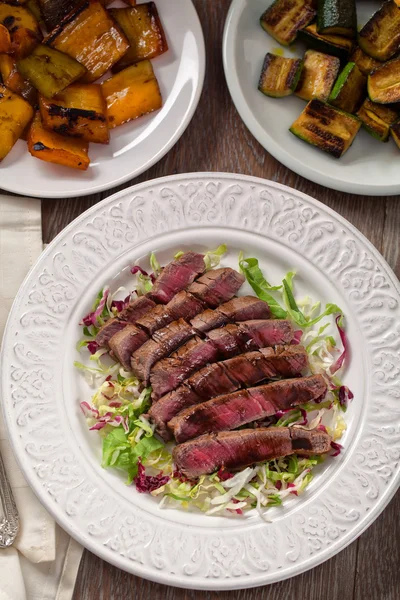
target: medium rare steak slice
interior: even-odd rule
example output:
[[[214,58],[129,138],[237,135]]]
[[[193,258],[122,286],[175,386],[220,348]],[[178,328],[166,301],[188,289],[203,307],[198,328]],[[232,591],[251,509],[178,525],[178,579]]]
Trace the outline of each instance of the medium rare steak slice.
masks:
[[[151,299],[158,303],[167,304],[173,298],[175,294],[184,289],[194,281],[197,276],[205,271],[204,255],[193,252],[186,252],[166,266],[156,280],[150,293],[148,294]]]
[[[165,327],[155,332],[150,340],[146,341],[141,347],[131,354],[130,359],[130,368],[137,377],[147,384],[149,380],[150,372],[151,367],[158,361],[169,354],[178,347],[186,342],[193,335],[193,331],[190,325],[182,319],[180,319],[171,323]]]
[[[217,434],[207,434],[175,447],[173,451],[174,463],[180,472],[190,478],[195,478],[205,474],[210,474],[225,466],[229,470],[242,468],[257,463],[294,454],[305,456],[312,454],[324,454],[329,452],[331,439],[328,434],[320,430],[309,430],[283,427],[275,428],[245,429],[240,431],[226,432],[221,432]]]
[[[109,341],[109,345],[115,359],[120,362],[124,369],[130,371],[130,359],[133,352],[148,340],[148,336],[144,331],[132,324],[128,324],[120,331],[112,336],[112,337]]]
[[[225,361],[208,365],[190,377],[178,388],[164,396],[154,403],[149,412],[153,422],[156,424],[158,433],[165,439],[170,439],[171,433],[167,426],[168,422],[184,409],[221,395],[236,391],[243,386],[253,386],[265,379],[279,377],[298,377],[308,364],[308,359],[305,347],[298,345],[292,346],[280,346],[273,348],[266,348],[259,351],[245,353]]]
[[[109,341],[115,334],[124,329],[128,322],[126,321],[121,321],[117,318],[111,318],[101,327],[96,336],[96,341],[99,346],[109,348]]]
[[[193,318],[191,322],[193,328],[204,334],[211,330],[222,326],[228,323],[233,323],[237,321],[244,321],[254,319],[268,319],[271,315],[269,307],[267,303],[253,296],[236,297],[213,310],[207,310]]]
[[[313,375],[313,376],[280,381],[257,387],[238,391],[214,398],[206,402],[187,408],[169,422],[169,426],[173,431],[176,441],[180,443],[206,433],[235,429],[246,424],[275,414],[279,410],[289,408],[322,398],[326,394],[327,388],[325,380],[321,375]]]
[[[196,346],[186,344],[180,349],[179,360],[177,356],[173,355],[156,363],[152,369],[150,378],[153,391],[153,398],[158,399],[174,389],[196,371],[204,367],[209,363],[230,358],[244,352],[266,346],[271,346],[289,343],[293,337],[293,328],[290,322],[285,320],[255,320],[232,325],[211,331],[207,335],[207,339],[197,341]],[[210,349],[210,345],[214,347],[214,353]]]
[[[231,268],[221,268],[206,272],[193,283],[189,286],[188,291],[205,302],[209,306],[214,308],[230,299],[241,287],[245,280],[243,275]]]
[[[172,300],[166,305],[158,305],[137,321],[137,324],[145,330],[150,335],[172,322],[181,318],[187,320],[191,319],[204,310],[204,303],[188,292],[182,290],[172,298]]]
[[[149,297],[145,296],[141,296],[129,302],[128,306],[124,309],[117,315],[120,320],[124,320],[134,324],[144,315],[156,306],[154,301],[152,301]]]
[[[130,302],[128,306],[124,309],[115,317],[108,320],[100,329],[96,337],[96,342],[101,346],[109,348],[109,342],[112,336],[123,329],[127,323],[135,323],[140,318],[156,306],[152,300],[145,296],[142,296]]]

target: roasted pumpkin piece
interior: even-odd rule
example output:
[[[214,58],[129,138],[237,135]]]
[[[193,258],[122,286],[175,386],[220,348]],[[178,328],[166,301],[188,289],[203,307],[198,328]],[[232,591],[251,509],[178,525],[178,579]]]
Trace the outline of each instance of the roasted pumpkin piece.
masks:
[[[153,71],[152,65],[150,61],[143,61],[131,66],[115,75],[101,84],[103,93],[107,106],[108,124],[111,129],[126,122],[161,108],[162,104],[162,99],[158,83]]]
[[[137,4],[136,0],[125,0],[126,4],[127,4],[131,6],[135,6]],[[399,1],[400,3],[400,0]]]
[[[387,142],[389,137],[390,127],[399,119],[399,112],[390,107],[373,103],[370,99],[366,99],[356,114],[362,122],[362,126],[370,135],[383,142]]]
[[[387,62],[373,71],[368,77],[368,94],[370,99],[374,102],[382,104],[387,104],[400,102],[400,57]]]
[[[299,59],[292,59],[279,56],[270,53],[266,53],[259,81],[258,88],[264,94],[271,97],[284,97],[293,94],[299,80],[303,66],[303,61]]]
[[[369,55],[374,58],[381,61],[385,61],[391,58],[400,48],[400,9],[393,0],[389,0],[383,4],[379,10],[375,13],[359,32],[358,43],[362,50]]]
[[[317,147],[335,158],[340,158],[348,149],[352,143],[361,125],[361,121],[356,117],[327,104],[317,99],[313,99],[307,105],[299,117],[291,126],[290,130],[293,134],[309,144]]]
[[[42,122],[45,127],[58,133],[82,139],[88,142],[101,143],[105,144],[109,143],[109,131],[107,121],[106,105],[102,93],[100,85],[94,84],[73,84],[51,100],[41,96],[39,103]]]
[[[368,76],[370,72],[382,64],[381,62],[373,58],[365,53],[360,47],[356,47],[353,53],[350,58],[350,61],[356,63],[356,64],[363,75]]]
[[[366,78],[360,71],[355,63],[349,62],[340,73],[329,97],[329,103],[349,113],[353,113],[358,109],[366,95]]]
[[[286,46],[292,43],[295,39],[298,31],[308,25],[314,19],[316,12],[312,0],[275,0],[271,6],[260,16],[260,23],[262,28],[281,44]]]
[[[332,56],[311,49],[306,51],[304,58],[304,66],[295,93],[299,97],[307,101],[316,98],[326,101],[328,98],[333,86],[340,68],[340,62],[339,58]]]
[[[82,140],[67,137],[45,129],[42,123],[39,110],[36,114],[28,135],[28,148],[31,155],[44,161],[81,170],[87,170],[90,162],[88,155],[88,143]]]
[[[40,8],[45,24],[49,31],[53,30],[56,26],[60,24],[60,21],[74,9],[82,0],[39,0]]]
[[[41,44],[35,48],[33,52],[27,57],[17,62],[17,66],[18,70],[24,78],[31,82],[38,91],[46,97],[51,98],[81,77],[86,73],[85,67],[69,56],[52,48]]]
[[[4,25],[0,24],[0,53],[9,53],[11,50],[11,39],[10,34],[8,30]]]
[[[84,81],[91,82],[102,76],[125,54],[129,47],[128,41],[115,24],[100,2],[91,0],[87,0],[81,4],[61,22],[45,40],[46,44],[74,58],[86,67],[87,71]]]
[[[0,23],[8,29],[11,39],[11,51],[17,58],[21,58],[27,55],[42,39],[42,35],[39,24],[31,12],[22,6],[16,6],[0,3]]]
[[[5,158],[21,135],[32,118],[34,113],[33,109],[29,103],[20,96],[12,91],[2,84],[0,84],[0,162]]]
[[[147,2],[134,7],[109,9],[111,14],[118,24],[128,39],[130,46],[128,51],[112,70],[116,71],[121,70],[126,67],[141,60],[147,59],[151,59],[167,51],[168,47],[166,39],[156,6],[154,2]]]
[[[15,59],[11,56],[3,54],[0,57],[0,73],[2,81],[7,88],[20,95],[32,105],[36,104],[37,98],[37,91],[29,82],[25,80],[18,71]]]

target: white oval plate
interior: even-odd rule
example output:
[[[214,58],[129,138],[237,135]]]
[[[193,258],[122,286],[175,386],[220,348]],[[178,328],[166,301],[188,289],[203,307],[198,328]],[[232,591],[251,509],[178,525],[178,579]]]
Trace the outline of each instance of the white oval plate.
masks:
[[[210,173],[179,175],[141,184],[104,200],[80,216],[49,245],[23,283],[11,311],[4,338],[1,367],[4,411],[14,450],[28,482],[59,524],[88,549],[124,570],[161,583],[188,588],[211,589],[235,589],[267,584],[298,574],[333,556],[365,530],[385,507],[399,483],[400,290],[398,280],[374,247],[342,217],[312,198],[276,183],[238,175]],[[345,380],[356,396],[345,416],[349,427],[343,439],[345,450],[337,459],[325,462],[304,494],[267,513],[273,522],[267,525],[256,514],[241,518],[212,517],[170,509],[160,510],[156,499],[125,486],[122,476],[100,468],[100,442],[97,435],[88,431],[79,407],[79,400],[89,399],[91,392],[72,365],[78,355],[74,347],[80,334],[78,322],[88,310],[95,294],[108,282],[114,287],[132,282],[128,266],[154,250],[164,265],[179,248],[209,249],[225,241],[231,249],[223,264],[237,266],[238,251],[243,249],[247,256],[257,256],[270,281],[277,281],[289,270],[297,270],[297,292],[339,304],[347,315],[348,334],[353,353]]]
[[[187,127],[195,111],[201,94],[205,71],[205,51],[203,34],[198,16],[191,0],[158,0],[157,6],[170,49],[164,54],[151,61],[160,86],[163,102],[162,109],[112,130],[110,145],[90,144],[89,151],[91,162],[89,169],[85,172],[44,162],[32,157],[28,152],[26,142],[20,140],[6,158],[0,164],[0,188],[15,193],[30,196],[60,198],[87,195],[106,190],[123,183],[139,175],[160,160],[176,143]]]
[[[350,193],[369,195],[392,195],[400,193],[400,151],[392,140],[385,144],[376,140],[363,130],[359,131],[352,146],[341,159],[335,159],[298,139],[288,129],[305,107],[305,102],[294,96],[281,99],[268,98],[258,91],[257,86],[265,53],[278,51],[279,44],[260,27],[259,19],[272,0],[233,0],[225,25],[223,45],[223,55],[225,75],[232,98],[244,123],[263,147],[287,167],[310,180],[330,188]],[[364,24],[382,3],[357,0],[358,23]],[[306,46],[296,41],[293,47],[281,49],[287,57],[303,56]]]

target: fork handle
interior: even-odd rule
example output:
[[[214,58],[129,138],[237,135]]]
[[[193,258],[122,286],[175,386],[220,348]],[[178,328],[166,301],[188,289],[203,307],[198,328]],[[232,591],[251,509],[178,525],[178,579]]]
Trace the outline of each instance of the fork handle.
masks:
[[[19,528],[19,517],[14,498],[7,476],[3,460],[0,452],[0,498],[4,513],[4,517],[0,517],[0,548],[8,547],[12,545],[17,535]]]

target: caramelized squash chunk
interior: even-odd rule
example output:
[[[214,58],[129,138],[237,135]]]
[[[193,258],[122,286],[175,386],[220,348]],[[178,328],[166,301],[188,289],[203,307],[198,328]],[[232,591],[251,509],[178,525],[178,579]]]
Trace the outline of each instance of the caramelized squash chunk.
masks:
[[[389,137],[390,127],[399,119],[399,111],[384,105],[376,104],[367,98],[358,111],[357,115],[362,122],[362,126],[370,135],[383,142],[387,142]]]
[[[11,50],[11,39],[10,34],[8,30],[4,25],[0,24],[0,53],[9,53]]]
[[[85,67],[69,56],[44,45],[38,45],[29,56],[17,62],[17,66],[18,70],[25,79],[29,80],[40,93],[46,97],[51,98],[81,77],[86,73]]]
[[[284,46],[291,44],[295,40],[298,31],[304,28],[314,19],[316,12],[312,0],[275,0],[260,17],[260,23],[262,28],[277,41]]]
[[[375,68],[380,67],[382,63],[366,54],[360,47],[356,47],[353,53],[350,58],[350,62],[354,62],[363,75],[368,76]]]
[[[21,97],[0,83],[0,162],[5,158],[21,135],[32,118],[34,113],[33,109],[30,104]]]
[[[42,35],[39,24],[31,12],[22,6],[16,6],[0,3],[0,24],[7,28],[10,34],[12,47],[11,50],[16,57],[20,58],[25,56],[31,52],[35,46],[37,46],[42,38]]]
[[[37,91],[29,82],[25,80],[18,71],[15,59],[8,55],[2,54],[0,57],[0,72],[1,78],[5,86],[12,91],[20,95],[31,104],[34,105],[37,99]]]
[[[147,2],[133,7],[109,9],[111,14],[118,24],[126,36],[130,44],[130,48],[124,56],[112,70],[118,71],[139,61],[146,59],[152,59],[162,54],[168,50],[168,46],[162,25],[154,2]]]
[[[368,77],[368,95],[372,102],[383,104],[400,103],[400,58],[396,58],[383,64],[372,72]]]
[[[143,115],[159,109],[162,105],[162,99],[158,83],[156,78],[150,61],[142,61],[129,67],[102,83],[102,90],[107,106],[108,123],[110,128],[113,128]]]
[[[45,40],[46,44],[74,58],[80,63],[86,67],[87,71],[84,81],[92,82],[104,75],[125,53],[129,47],[126,37],[122,34],[100,2],[91,0],[87,0],[78,6],[75,11],[66,16],[62,21]]]
[[[88,142],[100,143],[105,144],[109,143],[109,131],[107,121],[106,105],[102,93],[100,84],[75,84],[70,86],[51,100],[41,96],[39,102],[42,121],[46,128],[58,133],[82,139]]]
[[[44,161],[81,170],[87,170],[90,162],[88,155],[88,143],[78,139],[69,138],[47,130],[43,126],[39,110],[36,114],[28,135],[28,148],[31,155]]]

